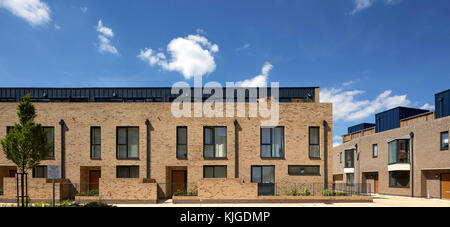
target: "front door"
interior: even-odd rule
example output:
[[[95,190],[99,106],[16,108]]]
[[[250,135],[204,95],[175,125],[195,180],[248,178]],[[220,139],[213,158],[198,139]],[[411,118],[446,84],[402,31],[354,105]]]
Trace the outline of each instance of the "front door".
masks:
[[[171,188],[172,194],[176,192],[186,192],[187,188],[187,172],[183,170],[173,170],[172,173],[172,179]]]
[[[9,177],[11,178],[15,178],[17,173],[17,170],[9,170]]]
[[[271,195],[275,195],[275,166],[252,166],[251,173],[251,182],[256,183],[258,183],[258,195],[262,195],[266,196]]]
[[[97,170],[93,170],[89,171],[89,189],[90,191],[95,190],[99,190],[99,180],[101,177],[101,171]]]
[[[378,192],[378,188],[379,182],[378,175],[377,173],[374,177],[375,190],[375,194],[378,194],[379,190]]]
[[[450,199],[450,174],[441,174],[441,198],[444,199]]]

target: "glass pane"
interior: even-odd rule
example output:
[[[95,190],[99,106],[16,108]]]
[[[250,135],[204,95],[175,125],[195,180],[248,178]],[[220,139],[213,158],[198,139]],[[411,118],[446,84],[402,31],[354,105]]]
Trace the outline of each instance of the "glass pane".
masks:
[[[92,145],[92,158],[100,158],[101,151],[101,147],[98,145]]]
[[[296,175],[305,175],[320,174],[320,166],[289,166],[288,169],[289,174]]]
[[[118,128],[117,135],[118,140],[118,144],[126,144],[126,130],[127,132],[126,128]]]
[[[216,167],[215,168],[215,178],[226,178],[227,176],[227,167],[223,166],[218,166]]]
[[[178,151],[177,156],[179,158],[187,158],[187,145],[178,145],[177,148],[177,153]]]
[[[130,167],[130,174],[129,178],[139,178],[139,167]]]
[[[389,156],[389,164],[394,163],[398,162],[397,161],[397,145],[398,141],[394,141],[390,143],[389,142],[388,148],[389,152],[388,150]]]
[[[252,177],[251,182],[261,183],[260,182],[262,181],[261,172],[261,167],[252,167]]]
[[[204,167],[204,177],[207,178],[213,178],[214,176],[214,168],[212,167]]]
[[[409,161],[409,140],[400,140],[398,144],[399,144],[398,162],[401,163],[408,163]]]
[[[375,145],[373,147],[373,156],[376,157],[378,156],[378,147],[379,146]]]
[[[317,144],[315,145],[319,144],[319,128],[311,127],[309,133],[310,131],[309,142],[311,144]]]
[[[354,168],[354,150],[347,150],[349,151],[345,151],[345,168]]]
[[[275,158],[283,157],[284,151],[283,147],[284,139],[284,132],[283,128],[279,127],[278,127],[273,130],[274,133],[273,138],[273,144],[272,157],[277,157]]]
[[[47,141],[51,143],[53,143],[54,137],[54,128],[44,128],[44,132],[46,133],[47,137]]]
[[[212,144],[212,130],[214,129],[210,128],[205,128],[204,131],[205,135],[204,133],[205,144]]]
[[[275,183],[275,168],[271,166],[263,166],[262,169],[263,172],[261,173],[263,174],[262,179],[262,183]]]
[[[126,167],[118,167],[117,170],[117,177],[120,178],[127,178],[128,176],[128,168]]]
[[[227,152],[226,150],[227,146],[226,141],[226,128],[215,128],[215,138],[216,154],[215,152],[216,157],[218,157],[223,158],[227,156]]]
[[[179,144],[183,144],[181,145],[187,144],[187,128],[178,128],[177,139],[177,143]]]
[[[118,148],[118,158],[127,158],[127,146],[125,145],[119,145]]]
[[[93,128],[92,131],[92,143],[95,144],[101,144],[101,132],[100,128]]]
[[[318,145],[310,145],[309,147],[310,153],[310,157],[313,158],[320,158],[320,146]]]
[[[261,157],[268,158],[272,157],[271,156],[271,145],[261,145]]]
[[[261,143],[264,144],[270,144],[271,142],[271,129],[269,128],[262,128],[261,131]]]
[[[139,129],[137,128],[129,128],[128,131],[128,149],[129,157],[132,158],[138,158],[139,156]]]
[[[204,145],[205,147],[205,154],[204,154],[206,158],[213,158],[214,156],[214,145]]]
[[[448,148],[449,146],[449,140],[448,133],[442,133],[441,136],[441,148]]]

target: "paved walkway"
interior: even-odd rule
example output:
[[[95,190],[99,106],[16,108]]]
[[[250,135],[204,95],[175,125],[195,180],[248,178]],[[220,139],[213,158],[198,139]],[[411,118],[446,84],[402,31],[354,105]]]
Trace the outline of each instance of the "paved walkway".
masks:
[[[292,203],[282,204],[270,203],[264,204],[258,203],[260,204],[172,204],[172,200],[168,200],[164,202],[159,204],[139,205],[132,205],[120,204],[116,206],[121,207],[450,207],[450,200],[428,199],[393,196],[382,195],[378,195],[374,197],[374,203],[336,203],[332,204],[316,203],[308,203],[290,204]]]

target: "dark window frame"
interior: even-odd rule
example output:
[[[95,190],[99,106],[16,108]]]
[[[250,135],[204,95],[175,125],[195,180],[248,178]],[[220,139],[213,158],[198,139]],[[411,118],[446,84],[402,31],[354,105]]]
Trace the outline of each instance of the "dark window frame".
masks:
[[[372,158],[378,158],[378,144],[373,144],[372,147]],[[375,152],[375,147],[377,148],[376,151],[376,155]]]
[[[116,129],[116,158],[119,160],[139,160],[140,158],[140,130],[139,126],[117,126]],[[128,139],[128,130],[131,128],[137,128],[138,130],[138,153],[137,157],[130,157],[129,151],[128,148],[129,143]],[[126,144],[119,144],[119,129],[126,129]],[[127,148],[127,157],[119,157],[119,146],[126,146]]]
[[[116,178],[123,179],[138,179],[140,175],[140,166],[138,165],[131,165],[127,166],[116,166]],[[127,177],[119,177],[119,168],[126,168],[128,169],[127,173]],[[138,173],[137,177],[130,177],[131,173],[131,168],[136,168],[138,169],[137,173]]]
[[[227,159],[228,157],[228,135],[227,126],[204,126],[203,129],[203,155],[204,159]],[[216,156],[215,129],[217,128],[224,128],[226,132],[225,141],[225,157],[215,157]],[[206,145],[211,146],[212,144],[213,148],[213,151],[214,157],[210,157],[206,157],[205,153],[206,151]],[[212,129],[211,140],[211,144],[206,144],[206,129]]]
[[[411,163],[410,154],[411,151],[410,150],[411,143],[410,139],[397,139],[390,141],[388,144],[388,165],[401,164],[409,164]],[[406,141],[407,143],[407,147],[406,145],[407,151],[407,161],[405,162],[400,162],[399,155],[400,157],[400,142],[403,142],[401,141]],[[390,159],[389,144],[394,142],[397,142],[397,146],[396,153],[397,153],[396,157],[396,161],[394,162],[390,162],[389,157]]]
[[[32,169],[32,178],[45,179],[47,179],[47,170],[48,166],[44,165],[39,165]],[[39,170],[44,172],[41,172],[43,176],[44,177],[39,177],[35,176],[37,175],[38,168],[42,168],[42,170]]]
[[[447,134],[447,138],[449,137],[448,134],[449,136],[449,131],[443,131],[445,132],[441,132],[440,135],[440,149],[441,151],[448,150],[449,150],[449,146],[448,142],[446,147],[444,146],[443,148],[442,144],[443,146],[443,135],[446,134]]]
[[[320,165],[289,165],[288,168],[288,175],[301,176],[318,176],[322,175],[320,173]],[[310,173],[299,173],[291,172],[290,168],[292,167],[318,167],[318,172]]]
[[[320,144],[320,126],[310,126],[308,129],[308,154],[310,159],[321,159]],[[318,129],[318,140],[317,144],[312,144],[311,141],[311,129]],[[318,146],[319,148],[319,156],[317,157],[312,156],[311,146]]]
[[[228,170],[227,165],[207,165],[203,166],[203,178],[209,179],[227,179],[228,177]],[[215,177],[216,170],[215,172],[216,167],[225,167],[225,171],[226,175],[224,178],[222,177]],[[204,175],[206,175],[206,168],[213,168],[213,177],[208,177],[208,178]]]
[[[52,144],[53,142],[52,150],[51,154],[47,157],[42,160],[55,160],[55,127],[53,126],[43,126],[42,129],[45,133],[45,129],[52,129],[53,131]]]
[[[176,155],[177,159],[183,159],[187,160],[188,158],[188,127],[186,126],[177,126],[176,131]],[[179,143],[178,139],[179,133],[179,129],[186,129],[186,144],[183,144]],[[186,146],[186,152],[185,157],[180,157],[179,154],[179,146]]]
[[[100,160],[101,158],[101,127],[99,126],[92,126],[90,130],[91,134],[90,141],[90,157],[91,159]],[[100,131],[100,144],[95,144],[93,140],[93,134],[95,129],[99,129]],[[99,157],[94,157],[94,153],[93,146],[99,146],[100,148],[100,152]]]
[[[250,176],[252,184],[253,183],[257,183],[258,185],[258,195],[266,195],[260,191],[262,190],[266,190],[267,187],[271,188],[271,191],[274,192],[269,194],[274,195],[275,195],[276,175],[276,169],[275,165],[252,165],[251,168],[251,176]],[[264,167],[269,167],[273,168],[274,180],[274,182],[272,183],[262,183],[264,178],[263,172]],[[260,182],[254,181],[253,176],[254,168],[260,168],[260,175],[261,177]]]
[[[340,155],[340,164],[344,163],[343,162],[343,152],[340,152],[339,157]]]
[[[345,153],[345,168],[354,168],[355,166],[355,149],[350,149],[352,150],[346,150]],[[353,164],[348,166],[347,163],[347,153],[352,153],[352,157],[351,161],[352,160],[351,162]]]
[[[260,130],[260,157],[263,159],[284,159],[285,157],[285,127],[283,126],[278,126],[276,127],[261,127]],[[274,129],[277,128],[281,128],[283,133],[282,144],[282,153],[280,157],[273,157],[273,141]],[[263,138],[262,133],[263,135],[263,129],[270,129],[270,143],[268,144],[264,144],[263,142]],[[270,146],[270,156],[272,157],[265,157],[261,154],[263,154],[262,149],[263,146]]]
[[[390,171],[388,174],[388,180],[389,188],[410,188],[411,186],[411,172],[409,171]],[[408,172],[409,174],[408,182],[408,186],[400,186],[392,185],[391,179],[392,175],[391,174],[397,173],[400,172]],[[397,179],[396,177],[395,179]]]

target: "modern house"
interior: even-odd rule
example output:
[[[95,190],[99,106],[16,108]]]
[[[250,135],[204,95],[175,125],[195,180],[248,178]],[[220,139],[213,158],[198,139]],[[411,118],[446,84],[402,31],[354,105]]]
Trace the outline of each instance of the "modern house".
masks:
[[[298,87],[294,88],[279,88],[279,123],[273,127],[261,126],[262,116],[251,116],[249,109],[252,105],[271,101],[271,88],[267,91],[268,96],[252,100],[247,89],[243,89],[245,96],[242,103],[235,98],[224,98],[223,106],[245,106],[244,114],[237,114],[233,117],[195,117],[175,117],[171,110],[173,102],[180,94],[171,94],[171,88],[0,88],[0,138],[4,138],[9,128],[18,121],[16,113],[17,104],[25,94],[30,94],[37,111],[36,122],[44,126],[49,138],[54,144],[54,153],[30,173],[29,193],[33,195],[33,184],[39,185],[39,193],[35,192],[34,197],[45,197],[48,190],[47,165],[59,165],[61,170],[60,190],[61,198],[70,196],[62,188],[72,184],[76,194],[96,190],[104,200],[154,200],[158,198],[170,198],[174,192],[194,190],[203,181],[213,178],[220,178],[225,181],[224,185],[230,185],[234,182],[258,185],[258,194],[271,195],[279,193],[281,187],[286,188],[295,183],[320,183],[324,189],[332,178],[332,104],[319,102],[319,88]],[[16,167],[0,151],[0,185],[4,194],[0,199],[13,199],[16,193],[15,182]],[[203,94],[200,102],[207,100],[210,95]],[[237,195],[246,191],[235,191]],[[230,92],[223,88],[223,94]],[[217,184],[213,187],[223,187]]]
[[[384,194],[419,197],[424,197],[450,199],[450,153],[448,143],[448,135],[450,128],[450,90],[446,90],[435,95],[436,99],[436,109],[433,113],[427,110],[399,107],[376,114],[375,119],[375,124],[361,124],[349,128],[349,133],[343,136],[343,144],[333,148],[333,179],[334,183],[343,182],[350,185],[356,183],[366,183],[373,185],[372,192]]]

